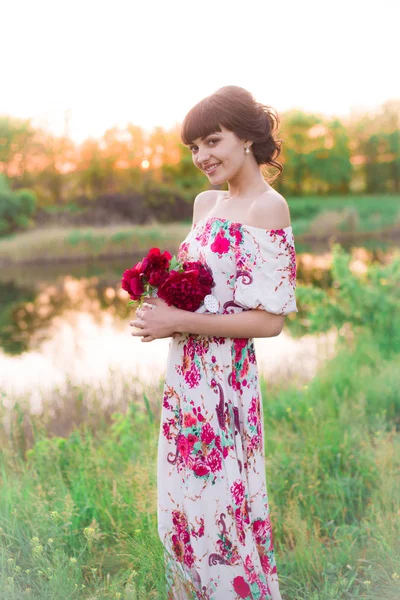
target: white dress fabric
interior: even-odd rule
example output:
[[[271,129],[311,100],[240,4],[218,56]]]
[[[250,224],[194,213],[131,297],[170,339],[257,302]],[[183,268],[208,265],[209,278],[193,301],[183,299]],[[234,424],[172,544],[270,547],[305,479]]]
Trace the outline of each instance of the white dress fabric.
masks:
[[[265,473],[263,418],[262,401],[253,339],[227,338],[194,334],[183,334],[170,341],[163,397],[157,467],[158,489],[158,531],[165,550],[168,600],[229,600],[233,599],[280,600]],[[280,315],[298,311],[295,298],[296,278],[296,259],[292,227],[266,230],[217,217],[209,217],[195,223],[178,249],[178,261],[200,261],[211,269],[215,284],[211,294],[216,298],[219,314],[237,313],[244,310],[257,309]],[[197,312],[208,313],[203,304]]]

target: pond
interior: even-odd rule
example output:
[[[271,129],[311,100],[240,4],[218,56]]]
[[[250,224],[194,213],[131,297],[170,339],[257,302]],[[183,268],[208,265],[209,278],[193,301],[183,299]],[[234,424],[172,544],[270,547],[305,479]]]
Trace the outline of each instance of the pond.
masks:
[[[167,355],[171,337],[146,343],[132,336],[129,322],[135,313],[127,305],[129,298],[120,286],[122,272],[139,260],[142,256],[132,256],[131,260],[122,259],[90,263],[22,267],[1,270],[0,277],[0,388],[6,404],[10,405],[20,395],[28,396],[33,411],[40,411],[43,394],[47,395],[56,386],[62,386],[68,381],[85,382],[105,386],[111,372],[131,379],[136,391],[161,381],[165,372]],[[335,330],[323,335],[308,335],[307,320],[301,310],[288,316],[282,333],[276,338],[255,338],[256,353],[260,372],[273,384],[295,381],[303,386],[312,378],[320,365],[334,354],[336,335]],[[328,241],[311,246],[296,244],[299,283],[309,283],[326,288],[331,285],[330,271],[331,249]],[[371,262],[389,263],[400,248],[399,240],[364,240],[361,246],[351,242],[346,248],[351,254],[351,268],[357,273],[363,273]]]

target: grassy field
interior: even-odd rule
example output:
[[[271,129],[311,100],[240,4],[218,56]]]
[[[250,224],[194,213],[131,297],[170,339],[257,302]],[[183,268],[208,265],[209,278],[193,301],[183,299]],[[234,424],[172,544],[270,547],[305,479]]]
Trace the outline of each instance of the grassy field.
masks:
[[[42,416],[30,416],[20,398],[18,407],[11,412],[1,436],[0,483],[0,597],[5,600],[38,599],[164,599],[162,554],[156,528],[156,450],[159,422],[161,387],[142,398],[131,399],[130,382],[115,379],[114,411],[102,410],[103,393],[71,383],[68,389],[45,399],[45,410]],[[277,389],[262,379],[268,485],[282,595],[285,600],[396,599],[400,593],[400,436],[398,430],[400,409],[400,356],[383,359],[369,336],[352,348],[344,343],[337,355],[310,384],[299,389],[290,385]],[[58,408],[55,414],[50,411],[56,400]]]
[[[359,233],[371,234],[378,231],[394,230],[399,232],[400,220],[400,196],[354,196],[332,197],[305,197],[288,199],[293,226],[298,235],[305,234],[318,237],[323,236],[330,232],[346,234]]]
[[[331,290],[324,290],[301,285],[296,292],[300,308],[307,317],[310,333],[337,327],[338,345],[335,357],[324,365],[307,386],[288,382],[285,387],[261,380],[264,416],[267,481],[282,594],[285,600],[310,600],[399,599],[400,593],[400,325],[399,301],[400,259],[388,265],[372,265],[361,279],[349,270],[349,256],[336,245],[333,252]],[[163,383],[137,398],[132,391],[132,381],[113,374],[110,389],[96,389],[70,382],[66,389],[53,391],[43,398],[44,412],[40,415],[30,415],[26,399],[3,396],[0,418],[0,596],[4,600],[112,599],[136,600],[165,599],[162,551],[156,525],[156,454]]]
[[[34,229],[0,239],[0,265],[7,265],[33,263],[71,262],[129,256],[146,252],[150,246],[177,248],[190,229],[191,223],[174,223],[170,224],[137,225],[71,228],[52,228]],[[338,241],[356,237],[361,240],[373,236],[396,235],[400,237],[400,196],[374,196],[370,197],[295,198],[289,200],[293,230],[298,243],[324,239],[334,235]]]

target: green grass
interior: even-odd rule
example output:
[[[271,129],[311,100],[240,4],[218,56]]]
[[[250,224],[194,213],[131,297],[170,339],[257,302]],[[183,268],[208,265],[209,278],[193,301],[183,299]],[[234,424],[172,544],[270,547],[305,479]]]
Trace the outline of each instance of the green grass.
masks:
[[[178,244],[186,235],[190,227],[184,224],[167,224],[169,225],[127,226],[117,226],[89,228],[51,228],[26,232],[11,236],[0,241],[0,263],[8,264],[37,263],[54,263],[63,260],[73,261],[86,260],[97,260],[103,258],[111,259],[116,257],[131,256],[135,253],[145,252],[149,249],[149,245],[159,246],[165,249]]]
[[[164,598],[162,551],[156,528],[156,457],[162,384],[142,398],[126,401],[132,381],[121,381],[115,373],[114,409],[108,412],[100,407],[108,393],[71,383],[65,392],[52,393],[46,400],[43,416],[30,415],[20,398],[1,437],[0,552],[0,597],[6,600],[80,598]],[[354,347],[345,341],[335,356],[307,386],[279,388],[262,381],[268,488],[282,594],[285,600],[333,600],[361,598],[395,600],[400,594],[400,480],[400,436],[398,430],[400,411],[400,359],[398,353],[384,360],[368,335]],[[55,414],[50,410],[57,399]]]
[[[129,256],[146,252],[150,246],[177,249],[191,227],[189,222],[167,224],[139,225],[93,227],[59,227],[36,229],[4,237],[0,241],[0,264],[47,263],[51,262],[107,259]],[[331,235],[344,240],[356,236],[360,238],[373,235],[379,237],[388,232],[400,236],[400,196],[350,196],[346,197],[323,197],[289,198],[292,226],[298,244],[312,240],[325,239]]]
[[[350,257],[338,244],[332,250],[332,288],[325,290],[301,284],[297,290],[301,318],[306,320],[309,334],[336,328],[338,335],[337,353],[306,386],[290,382],[280,386],[262,380],[267,481],[281,589],[284,600],[311,600],[398,599],[400,592],[400,369],[399,256],[387,264],[372,264],[360,278],[349,269]],[[124,380],[115,372],[109,385],[97,388],[70,382],[66,389],[55,389],[43,398],[44,414],[30,415],[25,398],[5,398],[0,416],[0,599],[17,600],[27,597],[37,600],[122,598],[126,600],[164,599],[162,548],[156,530],[156,455],[163,384],[141,396],[135,395],[132,379]],[[112,408],[104,408],[112,398]],[[12,402],[14,410],[4,408]]]
[[[339,233],[353,232],[373,233],[381,230],[392,229],[400,230],[400,195],[355,196],[310,197],[288,198],[292,221],[296,235],[309,234],[324,236],[326,232]]]

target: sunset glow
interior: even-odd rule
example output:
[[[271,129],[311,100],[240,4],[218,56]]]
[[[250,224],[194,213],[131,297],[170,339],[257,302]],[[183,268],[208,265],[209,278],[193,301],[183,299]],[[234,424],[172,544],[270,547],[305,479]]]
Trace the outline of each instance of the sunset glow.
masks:
[[[400,84],[395,63],[400,15],[400,2],[383,0],[377,10],[375,2],[355,0],[321,4],[315,0],[271,2],[264,0],[251,0],[245,4],[228,0],[195,4],[180,0],[145,2],[118,0],[112,3],[89,0],[82,2],[55,3],[48,0],[23,0],[2,6],[3,23],[18,23],[18,44],[15,27],[3,27],[0,44],[3,60],[3,81],[7,82],[0,96],[0,114],[33,119],[33,123],[60,135],[65,132],[78,143],[89,136],[100,138],[109,127],[131,123],[148,131],[158,125],[170,128],[181,122],[187,111],[197,102],[223,85],[240,85],[251,91],[257,100],[275,107],[279,112],[294,108],[340,116],[362,108],[374,108],[388,100],[400,97]]]

